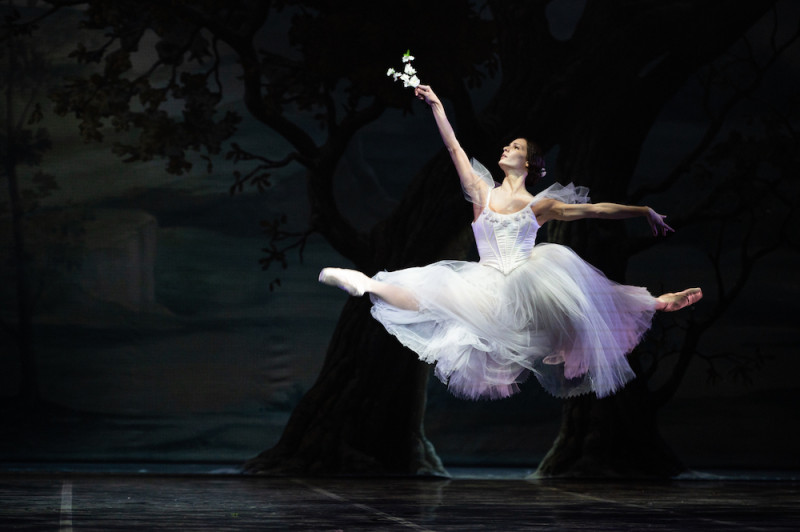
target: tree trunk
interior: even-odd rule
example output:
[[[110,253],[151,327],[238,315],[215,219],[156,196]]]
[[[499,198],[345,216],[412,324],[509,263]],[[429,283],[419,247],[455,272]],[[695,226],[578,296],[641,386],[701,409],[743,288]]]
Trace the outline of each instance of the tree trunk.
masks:
[[[9,57],[7,75],[6,98],[6,152],[4,172],[8,181],[9,200],[11,211],[11,224],[13,236],[13,261],[15,268],[18,325],[12,333],[17,344],[21,367],[21,374],[19,396],[24,407],[31,411],[36,409],[40,403],[36,360],[33,343],[32,318],[33,310],[29,271],[29,260],[26,248],[23,224],[24,208],[18,180],[15,139],[21,136],[15,134],[14,99],[14,80],[18,76],[13,36],[9,36],[7,42]]]
[[[733,44],[749,26],[759,18],[771,3],[750,4],[721,23],[714,17],[716,12],[731,6],[707,4],[693,14],[692,26],[695,30],[687,30],[679,42],[673,42],[666,62],[676,61],[669,69],[657,74],[655,81],[637,80],[639,70],[632,64],[629,69],[633,77],[604,78],[594,81],[594,88],[582,94],[579,79],[571,97],[574,103],[560,138],[555,140],[560,146],[557,168],[564,182],[575,181],[590,187],[593,202],[603,201],[624,202],[642,145],[661,108],[697,67],[713,59]],[[560,434],[537,469],[535,477],[671,477],[687,469],[665,444],[657,428],[657,413],[661,404],[656,402],[645,383],[637,379],[614,396],[600,400],[591,395],[565,401]],[[629,254],[624,224],[617,221],[593,221],[585,223],[551,223],[548,234],[550,240],[568,245],[612,279],[624,283]],[[674,58],[691,52],[695,54],[681,66]],[[718,26],[718,31],[703,30],[703,20]],[[630,362],[636,370],[635,351]],[[673,7],[663,4],[668,13]]]
[[[650,400],[648,391],[642,382],[633,381],[621,393],[599,400],[590,394],[565,401],[562,416],[562,422],[558,437],[534,474],[534,478],[555,477],[580,477],[587,478],[610,477],[637,477],[668,478],[685,471],[685,467],[664,442],[657,428],[657,410]]]
[[[21,200],[15,166],[13,164],[6,166],[10,201],[12,212],[12,226],[14,245],[14,255],[17,301],[17,326],[13,333],[17,346],[20,359],[21,374],[19,396],[25,408],[32,411],[39,406],[38,374],[33,341],[32,318],[33,312],[29,273],[29,262],[25,247],[23,228]]]
[[[419,361],[416,355],[403,347],[370,314],[371,303],[367,297],[350,298],[342,312],[317,381],[296,407],[279,442],[244,465],[247,473],[282,475],[297,474],[314,475],[447,475],[431,443],[426,439],[423,424],[430,366]],[[362,270],[371,274],[380,267],[391,270],[465,255],[469,240],[463,238],[463,230],[468,224],[471,210],[461,195],[458,180],[445,154],[434,159],[414,181],[406,200],[388,220],[374,229],[372,236],[375,263],[382,266],[362,265]]]
[[[317,381],[296,407],[278,445],[247,462],[245,470],[251,473],[329,475],[446,475],[445,471],[432,446],[425,437],[422,421],[425,408],[428,367],[418,361],[415,355],[402,348],[369,314],[370,304],[367,298],[351,298],[343,311],[328,351],[325,364]]]

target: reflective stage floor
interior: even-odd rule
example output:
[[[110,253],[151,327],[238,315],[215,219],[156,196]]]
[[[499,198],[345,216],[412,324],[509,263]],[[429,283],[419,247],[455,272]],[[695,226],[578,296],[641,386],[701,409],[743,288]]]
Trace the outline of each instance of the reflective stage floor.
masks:
[[[344,531],[414,530],[453,531],[490,530],[695,531],[800,530],[800,481],[789,474],[777,479],[709,476],[664,482],[638,481],[541,481],[525,479],[525,470],[454,470],[452,479],[362,478],[341,479],[249,477],[218,469],[214,474],[203,473],[58,471],[0,470],[0,530],[285,530]]]

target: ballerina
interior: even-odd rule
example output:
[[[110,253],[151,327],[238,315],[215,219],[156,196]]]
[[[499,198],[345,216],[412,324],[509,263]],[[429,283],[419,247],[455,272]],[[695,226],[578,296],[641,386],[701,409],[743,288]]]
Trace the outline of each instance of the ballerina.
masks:
[[[586,218],[622,219],[641,216],[646,219],[655,237],[673,231],[662,216],[649,207],[589,202],[588,188],[554,185],[533,196],[525,188],[528,175],[535,180],[545,175],[543,154],[536,144],[520,137],[504,147],[498,163],[506,177],[498,187],[487,170],[475,160],[470,161],[457,140],[440,101],[429,85],[417,85],[414,95],[430,106],[441,136],[457,170],[465,195],[473,204],[474,217],[472,226],[481,261],[442,261],[426,266],[379,273],[371,278],[356,270],[324,268],[318,281],[341,288],[353,296],[371,295],[373,317],[424,361],[435,365],[435,373],[454,395],[470,399],[507,397],[519,390],[518,385],[532,373],[547,391],[560,398],[593,392],[599,397],[610,395],[636,376],[626,358],[649,328],[655,311],[675,311],[700,301],[703,293],[698,287],[654,297],[644,288],[615,283],[564,245],[534,243],[538,229],[549,220],[571,221]]]

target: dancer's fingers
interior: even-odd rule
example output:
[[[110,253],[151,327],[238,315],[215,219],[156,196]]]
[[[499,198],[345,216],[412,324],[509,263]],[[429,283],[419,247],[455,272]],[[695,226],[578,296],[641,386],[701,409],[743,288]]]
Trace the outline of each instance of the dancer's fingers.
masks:
[[[674,232],[674,229],[665,222],[666,215],[658,215],[659,217],[652,221],[651,226],[654,236],[658,236],[660,233],[662,236],[666,236],[667,232]]]
[[[664,220],[666,217],[666,215],[662,215],[662,221],[661,219],[663,235],[666,236],[667,232],[675,232],[673,228],[667,224]]]

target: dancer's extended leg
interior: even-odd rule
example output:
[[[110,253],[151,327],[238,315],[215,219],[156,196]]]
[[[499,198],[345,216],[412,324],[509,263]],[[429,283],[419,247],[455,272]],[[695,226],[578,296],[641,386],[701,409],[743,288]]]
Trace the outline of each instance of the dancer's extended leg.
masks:
[[[667,312],[676,311],[693,304],[700,300],[703,296],[701,288],[690,288],[677,293],[667,293],[656,298],[657,301],[656,310],[666,311]]]
[[[400,309],[416,311],[419,310],[419,304],[414,295],[409,291],[402,287],[370,279],[370,286],[368,291],[384,300],[390,305]]]
[[[405,288],[374,280],[359,271],[335,268],[324,268],[319,274],[319,281],[325,284],[338,287],[354,296],[360,296],[366,293],[372,293],[393,306],[405,310],[419,310],[419,305],[414,295]]]

